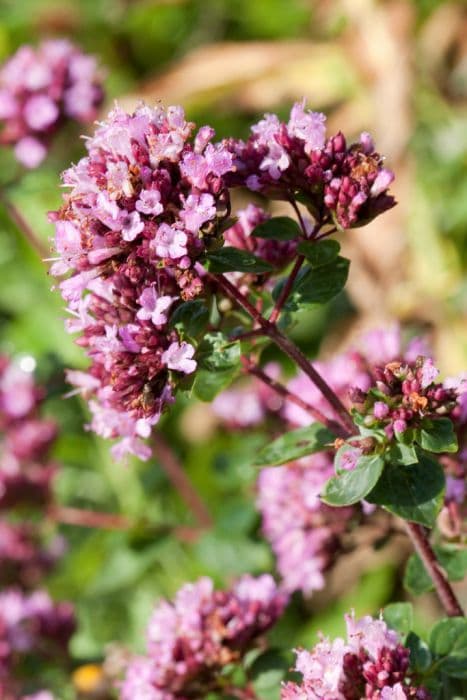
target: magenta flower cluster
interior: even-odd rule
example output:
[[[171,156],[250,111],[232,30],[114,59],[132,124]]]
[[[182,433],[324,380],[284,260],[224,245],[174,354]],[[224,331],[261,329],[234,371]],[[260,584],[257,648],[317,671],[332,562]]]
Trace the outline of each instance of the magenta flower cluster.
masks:
[[[228,591],[216,591],[210,578],[202,578],[195,583],[184,585],[178,592],[173,602],[162,602],[156,608],[149,622],[147,633],[147,656],[138,657],[131,661],[121,688],[121,700],[184,700],[191,697],[203,697],[217,687],[218,673],[229,663],[238,662],[246,651],[275,623],[282,613],[287,601],[287,596],[279,590],[271,576],[263,575],[256,578],[246,575],[240,578]]]
[[[326,139],[326,118],[323,114],[306,110],[304,101],[294,104],[287,123],[283,122],[274,114],[268,114],[251,129],[251,135],[246,142],[231,140],[230,146],[234,156],[235,171],[228,179],[234,185],[243,185],[254,191],[270,197],[294,201],[297,197],[306,204],[313,216],[320,225],[334,223],[343,228],[361,225],[394,205],[394,199],[386,192],[394,178],[392,171],[383,167],[383,159],[375,151],[373,142],[368,133],[362,134],[359,142],[348,146],[342,133]]]
[[[94,120],[103,98],[102,77],[94,57],[87,55],[66,39],[45,40],[36,48],[24,44],[0,69],[0,143],[13,145],[16,159],[27,168],[36,168],[45,158],[51,139],[66,119],[85,123]]]
[[[155,108],[141,106],[131,116],[116,108],[87,142],[88,155],[63,174],[63,182],[70,190],[60,211],[50,215],[56,226],[55,246],[59,257],[52,267],[52,275],[72,274],[59,285],[73,318],[68,323],[69,332],[80,332],[78,343],[85,347],[92,364],[88,373],[69,372],[68,379],[91,398],[92,429],[104,437],[122,439],[113,452],[119,458],[129,451],[144,459],[150,455],[150,448],[140,440],[148,437],[164,406],[173,400],[173,393],[182,378],[196,369],[195,347],[183,340],[170,325],[170,314],[179,302],[197,298],[203,291],[202,271],[197,263],[200,255],[219,238],[222,223],[229,213],[229,196],[222,177],[232,168],[232,156],[222,145],[211,144],[214,132],[210,127],[203,127],[193,136],[194,124],[187,122],[181,107]]]
[[[67,645],[75,627],[74,616],[72,606],[67,603],[54,603],[45,591],[37,591],[27,594],[17,589],[12,588],[0,592],[0,697],[5,700],[17,700],[21,694],[21,682],[17,679],[22,673],[22,667],[35,658],[49,658],[55,661],[64,656]]]
[[[36,384],[32,373],[22,369],[20,365],[5,356],[0,356],[0,587],[0,698],[7,700],[18,700],[22,689],[23,666],[27,665],[32,657],[50,658],[54,663],[60,658],[65,658],[67,645],[75,626],[73,608],[69,603],[53,603],[46,592],[37,588],[45,574],[49,572],[64,550],[64,540],[57,536],[45,539],[43,530],[37,521],[37,512],[47,507],[52,501],[52,481],[58,467],[50,461],[49,451],[57,435],[56,423],[41,416],[44,390]]]
[[[44,544],[40,529],[33,521],[13,519],[15,508],[20,507],[34,510],[48,505],[52,495],[52,483],[58,467],[50,460],[49,452],[57,434],[57,427],[54,421],[41,416],[41,405],[44,392],[35,382],[33,373],[21,370],[21,366],[5,356],[0,356],[0,570],[0,585],[9,585],[16,582],[27,588],[33,588],[63,552],[63,541],[57,537]]]
[[[359,700],[366,698],[370,700],[405,700],[410,697],[419,700],[430,700],[431,696],[427,690],[414,684],[409,668],[409,650],[402,645],[398,633],[388,628],[383,619],[376,620],[367,615],[357,621],[353,615],[346,615],[347,639],[338,638],[334,640],[322,639],[310,652],[305,650],[298,651],[295,669],[302,675],[303,679],[301,683],[288,682],[282,687],[281,700]]]
[[[0,426],[1,442],[0,465],[0,511],[19,505],[43,505],[49,501],[52,481],[57,467],[49,459],[50,448],[57,435],[57,427],[54,421],[41,417],[40,408],[43,391],[35,384],[32,373],[23,371],[19,365],[0,355]]]

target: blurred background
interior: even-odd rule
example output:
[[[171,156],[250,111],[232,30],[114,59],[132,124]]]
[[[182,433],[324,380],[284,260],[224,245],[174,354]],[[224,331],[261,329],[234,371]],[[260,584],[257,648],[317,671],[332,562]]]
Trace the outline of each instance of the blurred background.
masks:
[[[441,370],[452,375],[464,370],[467,360],[467,3],[436,0],[55,0],[0,0],[0,60],[6,59],[20,44],[51,36],[67,36],[98,57],[107,72],[107,108],[116,100],[129,109],[142,99],[150,103],[183,104],[190,119],[215,126],[218,137],[247,135],[249,126],[266,110],[285,116],[293,102],[305,95],[311,108],[327,112],[331,133],[341,128],[351,138],[368,129],[396,175],[394,189],[400,205],[361,231],[349,231],[340,243],[352,261],[348,291],[323,310],[302,313],[293,338],[312,355],[327,355],[339,349],[357,330],[398,319],[430,334]],[[63,329],[64,310],[38,256],[0,208],[0,349],[21,357],[35,358],[38,376],[48,384],[47,411],[59,421],[62,432],[54,455],[63,465],[57,484],[58,497],[63,504],[124,515],[131,524],[122,530],[87,529],[62,525],[70,549],[48,584],[54,596],[75,601],[80,625],[71,647],[76,665],[101,660],[106,646],[115,641],[136,651],[145,646],[142,633],[155,598],[172,595],[183,582],[206,573],[222,584],[244,571],[255,573],[273,569],[273,557],[259,532],[254,490],[256,471],[250,464],[251,452],[265,440],[260,431],[239,438],[220,426],[207,405],[179,400],[171,416],[164,418],[163,430],[215,518],[215,527],[200,537],[191,537],[192,516],[156,461],[119,466],[110,459],[108,445],[83,430],[87,412],[77,398],[64,401],[63,368],[83,366],[83,355]],[[357,612],[375,612],[398,592],[401,558],[367,552],[354,560],[341,584],[339,602],[325,596],[295,601],[274,635],[286,648],[314,642],[317,628],[331,634],[340,628],[342,612],[354,604]],[[46,163],[11,191],[15,203],[46,245],[52,232],[45,213],[60,203],[59,172],[85,153],[79,134],[71,129],[58,138]],[[15,166],[9,152],[1,152],[0,181],[8,181]],[[437,611],[427,599],[422,625]],[[92,682],[82,674],[75,679],[83,691]]]

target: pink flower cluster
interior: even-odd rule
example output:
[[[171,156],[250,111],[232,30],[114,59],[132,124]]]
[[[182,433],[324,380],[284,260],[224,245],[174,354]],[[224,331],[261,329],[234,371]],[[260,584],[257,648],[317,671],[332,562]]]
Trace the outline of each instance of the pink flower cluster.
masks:
[[[48,456],[50,448],[57,435],[57,427],[54,421],[40,417],[40,406],[43,392],[35,383],[32,373],[23,371],[19,366],[4,356],[0,357],[0,510],[20,505],[41,505],[47,503],[50,497],[51,484],[56,468],[50,461]]]
[[[41,406],[45,391],[35,383],[33,374],[5,356],[0,356],[0,511],[3,515],[0,519],[0,601],[0,698],[7,700],[18,700],[22,687],[23,665],[32,657],[48,657],[55,663],[59,657],[64,657],[69,639],[74,630],[74,618],[72,606],[67,603],[54,604],[45,591],[35,589],[63,552],[64,544],[62,537],[53,537],[44,543],[44,533],[37,520],[28,517],[48,505],[52,497],[51,487],[56,468],[49,460],[49,450],[58,432],[54,422],[41,416]]]
[[[235,172],[229,179],[233,185],[244,185],[253,191],[275,198],[292,201],[300,194],[300,201],[304,201],[320,225],[333,222],[344,228],[361,225],[394,205],[394,199],[386,193],[394,177],[392,172],[384,168],[381,156],[375,152],[373,141],[367,133],[362,134],[359,142],[348,146],[342,132],[331,138],[326,138],[325,115],[305,109],[305,101],[294,104],[288,123],[281,122],[276,114],[268,114],[251,129],[251,135],[246,142],[231,140],[230,147],[235,156]]]
[[[73,608],[67,603],[54,603],[46,592],[39,591],[28,594],[12,588],[0,592],[0,697],[5,700],[15,700],[20,696],[21,684],[16,678],[21,672],[21,667],[28,659],[48,657],[54,659],[63,655],[75,627]]]
[[[45,157],[51,139],[65,120],[74,120],[84,123],[94,120],[103,98],[102,79],[95,58],[87,55],[67,40],[45,40],[35,49],[24,44],[0,69],[0,143],[14,145],[16,159],[27,168],[36,168]]]
[[[350,520],[358,518],[359,512],[355,507],[336,509],[323,504],[319,496],[324,484],[333,473],[332,455],[324,452],[290,463],[286,466],[261,469],[257,483],[257,504],[262,516],[262,532],[270,543],[276,557],[276,566],[283,580],[284,589],[291,592],[299,590],[306,594],[325,588],[324,574],[332,565],[341,547],[341,537],[349,528]]]
[[[202,272],[197,262],[203,252],[218,240],[230,209],[229,198],[223,178],[232,168],[232,155],[221,145],[212,145],[214,130],[205,125],[193,135],[195,125],[186,121],[182,109],[141,106],[131,115],[116,108],[87,141],[88,156],[64,173],[63,182],[70,190],[60,211],[50,214],[56,228],[55,246],[59,257],[50,269],[53,275],[72,274],[59,285],[73,318],[68,322],[69,331],[81,333],[77,342],[86,349],[91,362],[90,372],[69,372],[68,379],[90,397],[91,428],[105,438],[121,438],[113,453],[119,458],[129,451],[146,460],[151,450],[140,439],[148,437],[164,406],[172,401],[177,382],[196,369],[195,348],[183,340],[170,325],[170,314],[179,302],[194,299],[203,292]]]
[[[422,687],[415,687],[409,671],[409,650],[401,644],[399,636],[396,632],[388,628],[383,620],[376,620],[368,615],[356,621],[353,615],[346,615],[347,639],[337,638],[332,641],[323,638],[311,652],[304,650],[298,651],[295,669],[303,676],[302,683],[287,682],[282,688],[281,700],[361,700],[365,697],[369,700],[405,700],[410,697],[419,700],[430,700],[431,694]]]
[[[45,574],[49,572],[57,561],[63,554],[65,546],[64,540],[58,536],[53,537],[51,541],[44,542],[43,533],[35,522],[16,522],[0,519],[0,586],[19,585],[27,589],[33,588],[38,584]]]
[[[263,575],[256,578],[246,575],[238,580],[229,591],[214,591],[213,582],[208,578],[202,578],[195,583],[183,586],[178,592],[173,603],[163,602],[157,606],[150,620],[147,632],[148,655],[131,661],[121,688],[121,700],[184,700],[191,697],[204,697],[211,690],[216,688],[216,680],[219,673],[228,663],[237,662],[242,656],[276,621],[282,613],[287,601],[287,596],[279,590],[271,576]]]

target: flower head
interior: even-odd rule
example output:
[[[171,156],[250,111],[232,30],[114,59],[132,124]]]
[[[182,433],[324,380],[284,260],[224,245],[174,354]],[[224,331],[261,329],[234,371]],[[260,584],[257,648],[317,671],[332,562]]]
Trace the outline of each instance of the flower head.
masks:
[[[394,199],[386,193],[394,177],[392,172],[383,166],[383,159],[374,149],[373,143],[368,134],[362,134],[360,141],[348,146],[342,132],[326,140],[324,115],[306,109],[304,101],[293,105],[288,123],[281,122],[275,114],[268,114],[251,129],[251,135],[246,142],[232,140],[229,145],[235,157],[235,172],[231,177],[232,184],[245,185],[252,190],[276,198],[290,200],[290,196],[300,195],[313,213],[319,212],[320,223],[333,221],[343,228],[361,225],[394,205]]]
[[[0,143],[13,145],[16,159],[27,168],[36,168],[45,157],[51,139],[65,120],[75,120],[81,123],[91,121],[96,117],[97,109],[103,98],[102,79],[95,59],[83,53],[68,40],[45,40],[35,49],[25,44],[0,68]]]
[[[409,650],[402,645],[396,632],[390,630],[382,620],[376,620],[368,616],[356,621],[353,614],[346,616],[347,630],[347,640],[339,638],[332,641],[324,639],[317,644],[311,652],[303,650],[297,653],[296,670],[304,676],[301,683],[288,683],[283,686],[281,694],[282,700],[356,700],[363,698],[374,700],[404,700],[408,698],[417,698],[421,700],[430,700],[431,696],[424,688],[414,686],[411,679],[409,667]]]
[[[175,700],[195,696],[202,697],[215,683],[216,678],[226,664],[238,661],[254,643],[256,639],[270,628],[282,613],[287,599],[268,574],[256,578],[246,575],[240,578],[229,591],[216,591],[210,578],[203,578],[192,584],[187,584],[178,591],[173,602],[161,602],[154,611],[147,629],[147,657],[137,657],[130,662],[121,690],[121,700],[133,700],[144,697],[153,700]]]
[[[78,343],[86,349],[91,365],[87,375],[70,373],[69,377],[89,399],[92,413],[91,429],[106,437],[122,439],[114,454],[121,455],[128,451],[146,459],[151,452],[140,440],[148,436],[165,405],[171,402],[179,380],[196,369],[195,348],[181,339],[170,323],[171,313],[181,301],[192,299],[203,292],[203,283],[196,264],[210,240],[220,235],[222,221],[228,215],[229,201],[223,177],[232,167],[232,156],[223,146],[211,144],[214,131],[205,126],[192,138],[195,125],[186,121],[181,107],[153,108],[142,105],[132,115],[116,108],[87,141],[88,156],[64,173],[63,180],[70,190],[61,209],[50,215],[56,226],[56,246],[58,257],[51,270],[58,275],[72,272],[59,286],[74,318],[68,324],[71,332],[81,332]]]

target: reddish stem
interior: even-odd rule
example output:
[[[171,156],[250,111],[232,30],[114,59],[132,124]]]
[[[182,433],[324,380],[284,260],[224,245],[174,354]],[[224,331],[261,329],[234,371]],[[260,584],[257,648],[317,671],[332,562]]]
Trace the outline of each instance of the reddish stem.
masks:
[[[80,527],[91,528],[106,530],[121,530],[125,531],[137,526],[138,522],[132,520],[124,515],[94,511],[66,506],[56,505],[51,505],[48,509],[47,514],[53,521],[58,523]],[[184,526],[175,526],[171,530],[181,541],[191,542],[195,541],[201,533],[201,530]]]
[[[23,234],[32,247],[43,261],[49,255],[49,251],[40,239],[36,235],[32,228],[13,202],[6,196],[5,192],[0,192],[0,198],[11,220]]]
[[[111,530],[127,530],[131,528],[132,522],[124,515],[94,511],[59,505],[51,505],[48,510],[49,517],[55,521],[65,524],[83,527]]]
[[[210,528],[213,524],[212,518],[204,502],[171,448],[159,432],[153,436],[153,443],[158,461],[171,482],[197,519],[199,524],[203,528]]]
[[[339,424],[329,419],[320,411],[295,394],[291,392],[284,386],[270,377],[249,359],[243,356],[242,361],[247,372],[253,375],[286,400],[293,403],[310,414],[318,421],[322,423],[331,431],[340,437],[346,437],[347,433]]]
[[[312,381],[321,392],[336,413],[342,426],[352,435],[354,431],[354,425],[351,417],[338,397],[332,389],[316,370],[310,362],[294,343],[287,338],[276,326],[262,316],[246,297],[226,278],[222,275],[209,275],[227,295],[245,309],[249,314],[262,328],[264,333],[294,361]]]
[[[303,255],[297,256],[297,258],[290,274],[272,311],[269,319],[270,323],[275,324],[279,317],[283,307],[291,291],[298,273],[305,259]]]
[[[426,570],[430,576],[434,584],[438,597],[448,616],[456,617],[457,616],[464,617],[464,612],[453,590],[442,569],[430,544],[426,533],[423,527],[417,523],[406,521],[405,523],[407,531],[416,551],[421,559]]]

